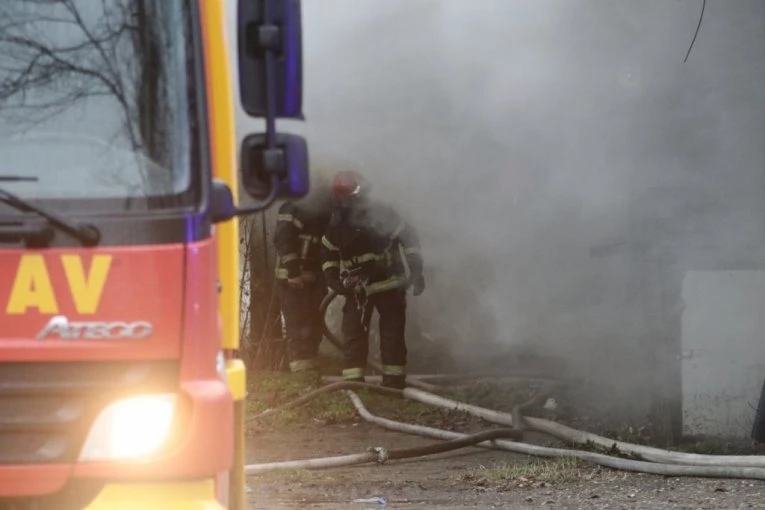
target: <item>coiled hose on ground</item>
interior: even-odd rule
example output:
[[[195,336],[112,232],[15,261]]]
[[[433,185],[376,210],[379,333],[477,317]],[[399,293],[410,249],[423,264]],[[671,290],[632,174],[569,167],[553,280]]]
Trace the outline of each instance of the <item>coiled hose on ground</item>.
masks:
[[[414,449],[388,451],[379,447],[360,454],[338,457],[250,465],[245,467],[248,474],[281,469],[311,469],[343,466],[399,458],[408,458],[444,452],[469,446],[477,446],[543,457],[573,457],[615,469],[661,475],[724,478],[739,478],[765,480],[765,456],[733,456],[692,454],[672,451],[614,440],[579,430],[548,420],[524,416],[522,411],[540,404],[553,393],[557,385],[549,385],[529,401],[514,408],[510,414],[452,400],[415,388],[407,388],[402,391],[363,383],[339,382],[324,386],[275,409],[268,410],[252,418],[257,419],[309,402],[319,394],[334,391],[345,391],[361,417],[369,422],[385,428],[405,433],[446,440],[448,442]],[[480,434],[468,435],[394,421],[372,415],[364,406],[360,398],[352,390],[362,388],[385,395],[403,397],[423,403],[467,413],[493,423],[511,427],[487,432],[486,437]],[[632,456],[639,460],[626,459],[587,451],[550,448],[525,443],[496,439],[501,436],[521,439],[524,431],[534,431],[574,444],[599,447],[607,451]],[[325,321],[325,335],[337,348],[342,349],[342,341],[332,333]],[[337,294],[332,292],[323,300],[321,309],[324,314]],[[406,382],[411,386],[421,382],[414,377]],[[487,440],[492,433],[500,435]]]

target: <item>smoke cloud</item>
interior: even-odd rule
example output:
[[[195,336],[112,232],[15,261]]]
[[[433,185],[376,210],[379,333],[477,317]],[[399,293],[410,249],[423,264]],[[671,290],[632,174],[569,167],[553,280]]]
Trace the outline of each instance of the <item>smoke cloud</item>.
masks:
[[[651,310],[668,308],[651,297],[665,291],[646,290],[646,282],[661,280],[662,268],[710,267],[744,259],[762,242],[763,143],[764,108],[762,98],[765,1],[709,2],[699,37],[687,63],[682,62],[698,22],[700,0],[617,2],[602,0],[304,0],[305,125],[282,123],[283,129],[307,135],[315,168],[354,167],[371,176],[378,196],[399,206],[421,233],[429,288],[423,297],[410,302],[423,331],[448,347],[463,365],[495,369],[501,354],[519,349],[564,358],[569,370],[622,379],[645,377],[638,372],[657,355],[650,341],[664,323],[651,319]],[[260,126],[242,119],[241,133]]]

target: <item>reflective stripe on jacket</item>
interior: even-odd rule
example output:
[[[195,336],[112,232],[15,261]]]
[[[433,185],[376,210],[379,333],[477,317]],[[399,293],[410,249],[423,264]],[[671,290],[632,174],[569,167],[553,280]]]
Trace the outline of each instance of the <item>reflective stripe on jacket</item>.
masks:
[[[412,276],[421,275],[423,266],[418,235],[414,228],[401,218],[395,210],[385,204],[371,203],[360,208],[335,210],[322,240],[322,267],[327,283],[338,291],[340,270],[350,270],[361,268],[362,274],[368,278],[367,294],[373,294],[407,286],[406,268],[401,255],[401,248]]]
[[[321,276],[321,259],[320,242],[329,218],[311,214],[298,205],[291,202],[286,202],[279,208],[274,236],[274,243],[277,255],[276,268],[276,278],[282,280],[299,277],[301,273],[306,272],[314,274],[317,278]]]

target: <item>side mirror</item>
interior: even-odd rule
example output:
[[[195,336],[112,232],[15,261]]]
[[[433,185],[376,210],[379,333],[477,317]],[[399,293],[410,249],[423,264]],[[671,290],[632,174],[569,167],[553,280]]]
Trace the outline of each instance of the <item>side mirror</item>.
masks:
[[[300,0],[238,0],[238,33],[240,96],[243,108],[249,116],[265,118],[266,133],[248,136],[242,143],[240,164],[244,189],[259,203],[245,210],[238,210],[239,215],[265,210],[277,198],[299,198],[307,194],[309,189],[307,144],[301,136],[276,132],[277,118],[304,120],[302,112],[302,28]]]
[[[302,27],[300,0],[238,0],[238,52],[240,99],[245,112],[251,116],[283,118],[303,120],[302,105]]]
[[[212,223],[216,224],[227,221],[237,216],[239,212],[235,204],[232,192],[228,185],[223,181],[219,179],[213,179],[212,184],[212,192],[210,202],[210,207],[209,212]]]
[[[301,198],[309,192],[310,187],[308,153],[307,143],[303,137],[297,135],[282,133],[275,133],[274,148],[270,148],[267,134],[255,134],[247,136],[242,142],[241,163],[242,183],[245,190],[251,197],[257,200],[266,200],[278,198],[292,199]]]

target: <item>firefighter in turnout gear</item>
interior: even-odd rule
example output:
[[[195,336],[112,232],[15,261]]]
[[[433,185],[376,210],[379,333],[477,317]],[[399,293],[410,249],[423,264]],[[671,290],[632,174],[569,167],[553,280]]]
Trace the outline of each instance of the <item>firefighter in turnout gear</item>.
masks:
[[[330,192],[319,185],[311,195],[298,202],[286,202],[279,209],[274,237],[277,259],[276,277],[280,294],[283,331],[286,337],[291,372],[317,371],[316,358],[323,333],[323,317],[320,312],[320,304],[327,292],[321,269],[321,238],[326,229],[332,210],[332,202]]]
[[[333,182],[333,194],[338,206],[333,213],[322,241],[322,269],[328,286],[346,298],[343,310],[342,330],[346,344],[343,378],[350,381],[363,381],[368,352],[368,330],[372,312],[375,308],[379,313],[380,345],[383,368],[383,386],[401,389],[405,386],[405,369],[407,354],[405,339],[406,313],[406,290],[411,285],[416,297],[424,291],[423,263],[417,233],[392,207],[369,199],[369,182],[357,172],[338,172]],[[409,269],[408,278],[404,261]]]

